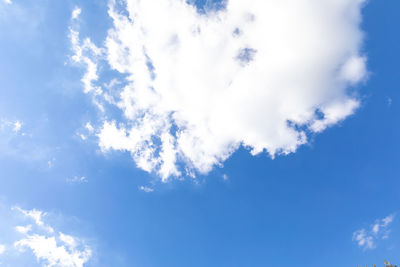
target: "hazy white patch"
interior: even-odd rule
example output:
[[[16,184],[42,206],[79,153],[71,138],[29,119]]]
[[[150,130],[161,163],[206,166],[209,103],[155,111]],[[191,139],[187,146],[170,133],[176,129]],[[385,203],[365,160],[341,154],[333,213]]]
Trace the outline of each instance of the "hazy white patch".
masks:
[[[364,249],[376,249],[376,240],[381,240],[389,238],[390,229],[388,229],[389,225],[393,222],[395,215],[393,214],[382,219],[378,220],[373,224],[371,225],[369,230],[367,229],[361,229],[353,233],[353,239],[358,245],[360,247]]]
[[[81,13],[81,8],[77,7],[76,6],[72,12],[71,17],[72,21],[73,20],[78,18]]]
[[[85,141],[87,138],[84,134],[78,133],[77,135],[83,140]]]
[[[353,241],[357,242],[357,243],[359,247],[363,247],[365,249],[374,249],[375,247],[374,241],[374,237],[367,234],[365,229],[361,229],[353,233]]]
[[[10,0],[2,0],[7,4],[12,4],[12,1]]]
[[[80,139],[84,141],[86,140],[93,134],[95,130],[93,126],[92,126],[90,122],[87,122],[84,127],[84,130],[80,129],[80,130],[76,132],[76,134]],[[99,108],[101,109],[103,108],[101,103]]]
[[[25,226],[16,226],[15,229],[17,232],[24,234],[28,234],[27,233],[32,230],[32,225],[27,225]]]
[[[22,124],[20,121],[15,121],[14,124],[13,131],[17,133],[21,130]]]
[[[272,157],[294,153],[299,146],[307,142],[307,135],[312,132],[320,132],[352,115],[360,105],[357,95],[349,93],[349,89],[367,78],[366,57],[360,53],[364,34],[360,31],[362,0],[312,0],[290,1],[256,0],[249,1],[229,0],[222,10],[208,10],[201,15],[194,6],[184,1],[155,0],[151,1],[127,0],[125,11],[113,0],[109,6],[109,15],[113,21],[113,26],[108,32],[104,48],[98,48],[88,38],[81,42],[77,31],[71,29],[70,35],[74,53],[73,59],[86,65],[86,72],[82,79],[85,92],[96,94],[97,104],[106,112],[103,102],[116,105],[124,114],[124,120],[106,119],[98,134],[100,147],[104,152],[111,149],[129,151],[138,167],[149,172],[156,172],[164,182],[173,176],[178,177],[184,174],[208,173],[215,165],[219,166],[242,145],[255,155],[266,151]],[[118,78],[106,76],[109,83],[102,82],[108,90],[117,90],[119,95],[106,94],[95,82],[102,78],[98,65],[103,59],[113,72],[119,72]]]
[[[93,133],[94,132],[94,128],[91,124],[90,122],[87,122],[85,126],[86,128],[89,132],[89,133]]]
[[[18,120],[12,121],[4,119],[1,119],[0,122],[0,130],[12,131],[12,132],[16,134],[20,132],[23,125],[23,122],[22,122]],[[23,133],[21,133],[21,135],[26,135]]]
[[[154,189],[146,186],[141,186],[140,185],[139,190],[144,191],[144,192],[149,193],[154,191]]]
[[[56,160],[54,157],[52,159],[47,161],[48,168],[51,169],[53,167]]]
[[[387,100],[388,107],[391,107],[392,103],[392,98],[388,97]]]
[[[0,244],[0,255],[2,255],[5,251],[6,249],[5,245]]]
[[[79,184],[86,183],[88,182],[88,179],[84,176],[75,176],[72,178],[67,179],[67,183],[68,182],[72,184],[77,183]]]
[[[227,174],[223,174],[222,178],[224,181],[228,181],[229,179],[228,175]]]

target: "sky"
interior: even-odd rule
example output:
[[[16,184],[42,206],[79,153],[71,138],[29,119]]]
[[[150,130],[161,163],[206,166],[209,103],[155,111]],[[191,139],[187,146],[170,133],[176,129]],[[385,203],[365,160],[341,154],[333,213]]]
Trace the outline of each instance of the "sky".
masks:
[[[400,264],[400,227],[398,195],[400,183],[399,69],[399,1],[358,0],[244,1],[123,0],[65,1],[39,0],[0,0],[0,266],[135,266],[139,267],[218,266],[241,267],[274,266],[382,266],[384,260]]]

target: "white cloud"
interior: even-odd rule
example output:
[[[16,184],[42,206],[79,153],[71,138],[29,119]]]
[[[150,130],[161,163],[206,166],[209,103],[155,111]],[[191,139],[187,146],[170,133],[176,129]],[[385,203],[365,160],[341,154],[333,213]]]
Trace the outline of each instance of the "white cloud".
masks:
[[[71,59],[76,63],[82,63],[86,68],[86,72],[81,80],[84,85],[84,92],[87,93],[91,92],[95,94],[101,94],[102,92],[100,87],[92,85],[94,84],[92,83],[98,79],[97,68],[97,58],[103,53],[101,49],[91,42],[91,40],[87,38],[82,42],[80,41],[79,36],[79,32],[70,29],[70,38],[74,54]]]
[[[57,159],[53,157],[53,158],[47,161],[48,168],[52,168],[54,165],[56,160]]]
[[[94,131],[94,127],[92,126],[90,122],[87,122],[85,126],[85,128],[90,132],[88,133],[92,133]]]
[[[72,183],[77,183],[81,184],[82,183],[87,183],[88,181],[88,179],[84,176],[75,176],[72,178],[67,179],[67,182]]]
[[[10,0],[2,0],[7,4],[12,4],[12,1]]]
[[[378,220],[370,226],[370,230],[366,229],[361,229],[353,233],[353,239],[358,245],[364,249],[372,249],[376,248],[376,241],[389,238],[390,229],[388,229],[389,225],[393,222],[395,215],[393,214],[382,219]]]
[[[77,133],[77,134],[81,139],[85,141],[87,139],[86,135],[79,133]]]
[[[19,207],[13,207],[12,210],[17,210],[27,217],[28,218],[32,219],[36,224],[38,226],[42,227],[49,232],[54,232],[54,230],[50,227],[44,224],[43,220],[42,222],[42,217],[47,215],[47,214],[39,210],[34,209],[30,210],[26,210],[22,209]]]
[[[28,234],[27,233],[32,230],[32,225],[28,225],[26,226],[16,226],[15,229],[17,232],[24,234]]]
[[[17,133],[18,132],[21,130],[22,124],[20,121],[15,121],[14,124],[13,131]]]
[[[5,245],[0,244],[0,255],[2,255],[5,251],[6,249]]]
[[[73,20],[78,18],[81,13],[81,8],[77,7],[76,6],[72,12],[71,17],[72,21]]]
[[[354,233],[353,234],[353,241],[356,241],[359,246],[364,248],[367,249],[374,249],[375,247],[374,241],[374,237],[367,234],[365,229],[360,229],[362,230],[357,231]]]
[[[146,186],[141,186],[140,185],[139,190],[143,191],[147,193],[150,193],[154,191],[154,189]]]
[[[70,243],[75,243],[77,239],[72,238],[72,240],[67,240],[68,242],[62,239],[63,235],[61,232],[59,235],[59,240],[58,242],[55,236],[49,237],[44,236],[35,234],[29,235],[25,238],[18,241],[14,243],[14,247],[21,249],[27,248],[31,249],[34,254],[38,260],[42,260],[46,262],[48,266],[73,267],[77,267],[81,266],[88,261],[91,256],[91,250],[87,248],[82,250],[78,250],[72,245]]]
[[[84,127],[85,127],[85,133],[82,133],[81,130],[76,133],[76,135],[80,137],[83,141],[87,140],[89,137],[89,136],[93,135],[93,134],[95,130],[93,126],[92,126],[90,122],[87,122]]]
[[[23,124],[24,123],[18,120],[13,121],[2,119],[0,121],[0,130],[6,130],[14,132],[15,134],[19,133],[22,127]],[[23,133],[22,135],[24,135]]]
[[[209,172],[214,165],[221,165],[240,145],[248,148],[253,155],[266,151],[273,156],[295,152],[299,146],[307,142],[308,134],[322,131],[353,114],[360,104],[357,96],[349,93],[347,89],[364,80],[367,76],[366,59],[360,52],[363,36],[360,29],[362,0],[313,0],[289,1],[255,0],[249,1],[229,0],[221,10],[208,10],[201,15],[194,6],[183,0],[177,1],[156,0],[150,1],[126,0],[126,11],[122,12],[114,1],[110,1],[109,14],[115,24],[108,32],[104,49],[96,47],[88,38],[81,44],[78,32],[71,29],[71,40],[75,54],[73,60],[86,64],[87,70],[82,80],[85,92],[94,92],[106,102],[113,103],[122,110],[125,117],[122,121],[105,120],[98,135],[100,147],[105,151],[112,149],[129,151],[139,168],[149,172],[156,172],[166,182],[169,177]],[[112,69],[126,76],[124,82],[112,85],[122,90],[117,101],[108,101],[109,97],[94,83],[102,78],[98,65],[103,58]],[[116,78],[111,76],[110,83]]]
[[[61,232],[55,233],[53,227],[44,223],[43,218],[47,213],[35,209],[33,210],[26,210],[16,207],[12,210],[18,210],[26,217],[34,220],[37,228],[36,230],[32,225],[20,226],[15,227],[16,232],[22,234],[23,238],[14,242],[14,247],[23,253],[27,248],[31,250],[37,259],[47,266],[74,267],[80,267],[89,260],[92,254],[91,250],[83,241],[78,238],[65,234]]]

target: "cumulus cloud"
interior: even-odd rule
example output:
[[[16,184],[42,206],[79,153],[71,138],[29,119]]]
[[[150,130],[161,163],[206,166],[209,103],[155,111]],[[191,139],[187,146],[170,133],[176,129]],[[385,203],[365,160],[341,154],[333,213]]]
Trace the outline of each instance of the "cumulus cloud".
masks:
[[[17,210],[28,218],[33,220],[38,228],[34,230],[32,225],[20,226],[16,226],[14,229],[24,237],[14,243],[14,247],[24,253],[25,249],[30,249],[37,259],[39,261],[47,266],[74,267],[81,267],[90,259],[92,252],[90,248],[80,239],[60,232],[56,233],[53,228],[43,222],[42,217],[46,215],[44,212],[36,210],[24,210],[16,206],[13,210]]]
[[[113,22],[113,27],[109,29],[104,48],[98,48],[88,39],[80,41],[78,31],[71,29],[70,35],[74,53],[73,59],[86,65],[86,73],[82,79],[84,90],[100,97],[106,102],[117,106],[124,115],[123,119],[112,118],[111,111],[99,131],[99,145],[104,150],[118,150],[129,151],[138,167],[149,172],[155,172],[166,182],[170,176],[190,175],[209,172],[215,165],[220,165],[240,146],[246,147],[254,155],[266,151],[271,157],[294,152],[301,145],[306,143],[310,134],[320,132],[353,114],[360,104],[354,90],[349,90],[367,77],[366,58],[361,51],[363,35],[360,29],[362,0],[312,0],[290,1],[256,0],[247,1],[228,0],[222,8],[199,12],[195,6],[183,0],[155,0],[149,1],[125,0],[123,6],[115,1],[110,2],[108,13]],[[108,79],[117,93],[114,99],[97,85],[101,79],[104,85]],[[103,77],[98,67],[100,60],[112,70]],[[109,73],[116,73],[115,77],[110,77]]]
[[[390,231],[389,226],[393,221],[395,216],[393,214],[379,220],[376,220],[374,224],[371,225],[369,229],[361,229],[353,233],[353,241],[357,243],[358,246],[364,249],[372,249],[376,248],[376,241],[389,238]]]

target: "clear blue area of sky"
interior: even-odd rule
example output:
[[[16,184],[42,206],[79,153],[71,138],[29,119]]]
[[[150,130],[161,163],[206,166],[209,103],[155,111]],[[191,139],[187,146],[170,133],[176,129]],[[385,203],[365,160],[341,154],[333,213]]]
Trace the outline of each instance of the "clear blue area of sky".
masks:
[[[93,266],[193,267],[216,266],[220,267],[297,266],[313,267],[381,264],[385,258],[400,265],[400,221],[394,220],[390,238],[379,242],[376,249],[363,251],[352,240],[353,232],[372,223],[377,219],[400,211],[399,197],[400,187],[400,65],[400,21],[399,16],[400,4],[398,0],[370,0],[363,10],[363,29],[366,33],[364,52],[368,56],[369,80],[359,88],[362,105],[355,115],[338,125],[312,137],[309,144],[301,147],[296,153],[271,159],[264,153],[253,158],[244,148],[237,151],[221,168],[217,168],[207,176],[199,177],[199,185],[189,179],[157,185],[154,192],[148,193],[138,190],[138,186],[149,184],[155,177],[137,169],[127,153],[115,152],[104,155],[100,153],[95,139],[84,142],[76,134],[89,119],[95,121],[98,115],[89,97],[83,93],[80,79],[83,71],[66,64],[71,53],[68,33],[71,11],[76,4],[82,7],[82,35],[88,34],[100,46],[110,24],[105,1],[14,1],[15,6],[0,14],[0,118],[24,121],[23,130],[31,135],[0,143],[0,195],[9,203],[79,218],[82,226],[69,228],[72,233],[93,239],[96,245],[97,259]],[[65,180],[75,176],[86,176],[89,183],[71,184]],[[48,160],[52,160],[53,168],[48,168]],[[228,182],[221,179],[224,174],[229,177]]]

